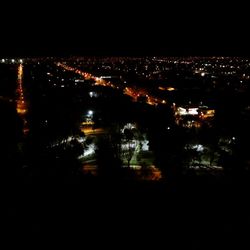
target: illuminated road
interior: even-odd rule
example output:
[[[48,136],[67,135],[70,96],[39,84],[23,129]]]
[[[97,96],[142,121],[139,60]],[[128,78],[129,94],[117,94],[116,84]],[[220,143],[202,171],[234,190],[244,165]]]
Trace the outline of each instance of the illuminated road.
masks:
[[[138,101],[138,98],[142,96],[146,98],[146,103],[150,105],[166,104],[166,100],[158,98],[149,94],[147,90],[143,89],[139,89],[135,87],[125,87],[123,91],[124,94],[130,96],[133,100],[134,101]],[[91,79],[95,81],[94,85],[99,86],[109,87],[115,89],[119,89],[122,87],[115,85],[115,84],[100,77],[93,76],[92,74],[85,72],[82,71],[74,67],[71,67],[63,63],[58,62],[56,65],[59,67],[63,68],[65,70],[74,72],[78,74],[86,79]]]
[[[18,69],[17,87],[16,91],[17,95],[17,99],[16,101],[17,105],[16,108],[17,112],[23,120],[23,125],[24,123],[23,130],[24,134],[27,134],[29,130],[26,118],[27,108],[27,104],[24,96],[23,85],[23,65],[21,64],[19,64]]]

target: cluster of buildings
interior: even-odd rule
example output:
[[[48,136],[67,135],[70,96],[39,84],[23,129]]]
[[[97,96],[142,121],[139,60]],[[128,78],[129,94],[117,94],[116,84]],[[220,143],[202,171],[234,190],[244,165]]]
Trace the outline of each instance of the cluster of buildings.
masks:
[[[174,103],[173,107],[176,123],[184,127],[191,128],[193,127],[198,128],[204,123],[210,124],[215,115],[215,109],[211,108],[207,107],[209,106],[190,105],[180,106],[176,106]]]

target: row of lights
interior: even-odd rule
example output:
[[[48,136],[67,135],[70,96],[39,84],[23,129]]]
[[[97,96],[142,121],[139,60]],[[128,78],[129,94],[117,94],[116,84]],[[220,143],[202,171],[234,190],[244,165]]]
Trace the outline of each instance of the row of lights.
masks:
[[[16,59],[11,59],[11,63],[15,63],[15,62],[19,63],[23,63],[23,59],[15,60]],[[8,60],[6,59],[1,59],[2,64],[3,63],[8,62]]]

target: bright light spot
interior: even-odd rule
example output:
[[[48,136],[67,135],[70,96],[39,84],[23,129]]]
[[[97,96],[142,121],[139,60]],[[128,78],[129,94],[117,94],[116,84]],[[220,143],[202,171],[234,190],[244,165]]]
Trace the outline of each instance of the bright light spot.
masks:
[[[13,63],[16,61],[13,59],[10,61]]]
[[[237,138],[233,137],[232,136],[232,140],[235,140]]]
[[[132,130],[130,129],[135,129],[136,127],[136,125],[131,123],[127,123],[123,128],[122,130],[121,128],[121,132],[124,133],[124,130],[127,129]]]
[[[61,88],[64,88],[66,86],[62,85],[61,84]]]
[[[78,137],[78,141],[79,143],[83,143],[85,140],[85,138],[80,137],[79,139]]]
[[[93,111],[91,110],[89,110],[88,113],[89,116],[93,115]]]
[[[174,91],[176,89],[172,87],[167,87],[166,90],[170,91]]]
[[[194,144],[196,145],[191,145],[190,148],[196,150],[198,152],[203,152],[204,148],[204,146],[200,144]]]
[[[93,96],[93,92],[89,92],[90,97],[92,98]]]
[[[23,60],[21,59],[18,61],[21,63],[23,63]]]
[[[135,149],[137,144],[139,143],[135,140],[133,140],[129,143],[125,142],[123,142],[121,146],[122,150],[126,150],[124,151],[131,149]]]
[[[201,76],[204,77],[205,75],[204,71],[203,73],[202,71]]]
[[[180,107],[178,107],[177,112],[179,115],[198,115],[198,108],[187,108],[187,109]]]
[[[198,115],[198,108],[189,108],[188,111],[189,114],[194,115]]]
[[[95,152],[95,146],[96,145],[93,144],[89,145],[87,149],[84,150],[84,156],[88,156],[94,154]]]
[[[5,59],[0,60],[4,63],[5,61]]]
[[[167,130],[170,130],[170,127],[167,127]]]
[[[67,139],[68,142],[72,141],[73,139],[72,135],[71,137],[70,135]],[[45,122],[46,122],[46,121],[45,120]]]
[[[144,151],[149,151],[149,144],[148,146],[149,142],[148,140],[144,140],[143,142],[142,140],[142,146],[141,150]]]

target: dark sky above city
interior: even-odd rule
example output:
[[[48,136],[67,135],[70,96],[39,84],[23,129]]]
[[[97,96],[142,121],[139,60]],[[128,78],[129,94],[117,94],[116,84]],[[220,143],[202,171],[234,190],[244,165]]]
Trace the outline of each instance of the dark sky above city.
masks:
[[[113,3],[78,3],[73,1],[69,3],[54,3],[53,6],[46,3],[41,3],[34,6],[20,6],[10,7],[1,12],[7,16],[1,18],[1,38],[0,55],[4,56],[55,55],[86,54],[107,55],[111,54],[118,55],[215,55],[249,55],[248,20],[244,6],[238,8],[234,5],[221,6],[209,4],[198,5],[178,2],[174,6],[151,3],[134,4],[127,2],[119,2],[115,7]]]

